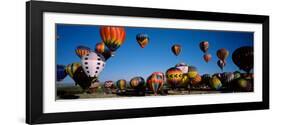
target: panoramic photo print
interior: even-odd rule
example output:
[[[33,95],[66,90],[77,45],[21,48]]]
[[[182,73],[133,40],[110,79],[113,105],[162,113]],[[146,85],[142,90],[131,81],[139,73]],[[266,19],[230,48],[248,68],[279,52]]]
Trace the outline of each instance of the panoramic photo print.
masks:
[[[60,24],[56,24],[56,100],[70,99],[103,98],[137,97],[158,96],[189,95],[221,94],[228,93],[253,92],[254,88],[254,70],[253,72],[254,60],[253,50],[254,42],[254,32],[249,32],[225,31],[186,29],[160,28],[139,27],[88,25]]]

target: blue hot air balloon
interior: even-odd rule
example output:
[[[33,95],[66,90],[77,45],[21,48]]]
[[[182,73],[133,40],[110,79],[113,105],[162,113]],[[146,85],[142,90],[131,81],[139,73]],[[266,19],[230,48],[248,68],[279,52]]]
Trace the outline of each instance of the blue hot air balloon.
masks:
[[[65,70],[65,66],[63,65],[57,65],[56,72],[57,76],[56,74],[56,81],[60,81],[64,79],[67,75],[67,74]]]

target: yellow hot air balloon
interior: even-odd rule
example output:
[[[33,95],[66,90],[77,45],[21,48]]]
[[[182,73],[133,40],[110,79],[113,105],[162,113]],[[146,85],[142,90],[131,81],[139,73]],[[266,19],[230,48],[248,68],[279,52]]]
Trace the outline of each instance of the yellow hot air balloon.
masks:
[[[72,79],[74,75],[78,68],[82,66],[81,65],[80,63],[73,63],[68,65],[67,64],[66,70],[66,72]]]
[[[222,87],[222,83],[221,83],[220,79],[215,76],[211,78],[210,81],[210,85],[213,89],[218,90]]]

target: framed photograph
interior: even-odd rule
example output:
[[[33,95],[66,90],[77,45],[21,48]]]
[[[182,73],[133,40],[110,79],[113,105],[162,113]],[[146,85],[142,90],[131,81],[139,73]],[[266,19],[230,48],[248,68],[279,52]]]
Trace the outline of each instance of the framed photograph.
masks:
[[[207,12],[175,10],[128,7],[80,4],[52,2],[30,1],[26,3],[26,39],[26,61],[26,122],[31,124],[113,119],[161,116],[250,110],[269,109],[269,16]]]

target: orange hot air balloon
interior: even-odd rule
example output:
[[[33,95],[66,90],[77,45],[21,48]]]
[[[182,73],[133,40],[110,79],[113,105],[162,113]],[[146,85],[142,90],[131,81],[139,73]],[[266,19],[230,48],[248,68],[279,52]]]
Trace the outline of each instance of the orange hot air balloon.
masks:
[[[208,63],[211,59],[212,55],[211,57],[211,54],[204,54],[203,59],[204,57],[205,62],[207,62]]]
[[[113,52],[108,49],[103,42],[99,42],[101,43],[97,43],[95,48],[95,52],[100,53],[102,56],[103,54],[103,56],[105,59],[106,60],[110,58],[112,55],[113,57]]]
[[[173,53],[177,56],[180,54],[181,50],[181,46],[177,44],[176,44],[174,45],[173,45],[171,49]]]
[[[164,73],[160,72],[155,72],[151,74],[147,79],[147,86],[150,90],[154,92],[154,95],[157,95],[157,93],[161,92],[165,81]]]
[[[124,27],[114,26],[101,26],[100,30],[100,34],[102,38],[102,39],[105,44],[111,51],[115,51],[122,45],[125,40],[126,34],[125,29]]]
[[[196,85],[200,83],[202,79],[200,75],[198,73],[195,78],[194,78],[189,82],[193,85]]]
[[[227,56],[228,58],[229,52],[229,51],[224,48],[222,48],[217,51],[217,56],[219,59],[223,61],[226,60]]]
[[[90,53],[91,51],[91,49],[85,46],[81,46],[81,45],[77,47],[75,51],[76,53],[80,58],[85,55]]]

